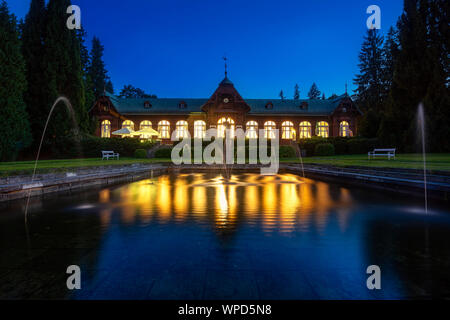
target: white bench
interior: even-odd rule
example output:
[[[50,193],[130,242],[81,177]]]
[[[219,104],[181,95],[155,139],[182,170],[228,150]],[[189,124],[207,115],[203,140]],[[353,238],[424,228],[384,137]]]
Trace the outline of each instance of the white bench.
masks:
[[[113,158],[111,159],[117,158],[115,159],[119,160],[119,153],[115,153],[114,151],[102,151],[102,160],[107,159],[105,160],[109,160],[109,158]]]
[[[391,148],[389,149],[375,149],[372,151],[368,152],[368,159],[374,158],[378,156],[387,156],[389,161],[392,156],[395,160],[395,153],[396,149],[395,148]]]

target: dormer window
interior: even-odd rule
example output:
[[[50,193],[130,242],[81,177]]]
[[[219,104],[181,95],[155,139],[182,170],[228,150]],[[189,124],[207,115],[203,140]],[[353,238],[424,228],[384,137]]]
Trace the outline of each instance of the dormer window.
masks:
[[[181,101],[178,106],[179,106],[180,109],[184,109],[188,107],[187,106],[186,102],[182,101]]]
[[[145,101],[144,104],[144,108],[151,108],[152,105],[151,105],[149,101]]]
[[[308,110],[308,103],[306,102],[302,102],[302,104],[300,106],[301,109],[304,110]]]
[[[273,105],[272,102],[268,102],[265,106],[266,109],[273,109]]]

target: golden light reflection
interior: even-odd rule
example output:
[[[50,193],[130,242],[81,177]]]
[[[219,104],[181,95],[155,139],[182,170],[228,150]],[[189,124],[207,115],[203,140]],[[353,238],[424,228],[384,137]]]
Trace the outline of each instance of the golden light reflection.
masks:
[[[326,183],[316,181],[289,174],[282,174],[274,176],[263,176],[255,174],[232,175],[229,181],[224,180],[221,175],[201,174],[162,175],[153,181],[144,180],[116,188],[103,189],[98,193],[99,201],[102,205],[100,214],[102,223],[108,225],[111,221],[112,215],[118,213],[121,222],[125,224],[152,223],[152,221],[185,223],[190,220],[205,224],[212,224],[212,228],[233,230],[243,223],[268,233],[276,232],[286,234],[299,231],[307,232],[313,229],[323,231],[331,217],[337,220],[343,233],[347,229],[353,200],[349,189],[333,187]]]
[[[161,221],[169,221],[171,214],[171,205],[172,199],[170,194],[171,190],[171,185],[170,181],[169,176],[161,176],[157,181],[158,195],[156,201],[156,205],[158,209],[159,213],[159,217]]]
[[[188,205],[189,204],[187,191],[186,179],[186,175],[180,175],[176,180],[174,184],[174,208],[175,216],[178,222],[182,222],[186,218]]]

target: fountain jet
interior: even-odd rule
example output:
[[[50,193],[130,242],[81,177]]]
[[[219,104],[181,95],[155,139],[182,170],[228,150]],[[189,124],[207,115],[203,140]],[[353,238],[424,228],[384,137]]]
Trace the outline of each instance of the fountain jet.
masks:
[[[422,154],[423,166],[423,170],[424,192],[424,201],[425,213],[428,213],[427,192],[427,184],[426,163],[426,155],[425,138],[426,140],[425,133],[425,123],[424,108],[422,103],[420,103],[418,107],[417,114],[417,123],[419,134],[421,141]]]
[[[73,108],[70,102],[66,97],[62,96],[61,96],[56,99],[56,100],[51,108],[44,127],[39,146],[35,162],[31,181],[31,185],[33,184],[35,176],[37,165],[39,159],[42,146],[45,135],[48,125],[50,119],[53,112],[55,108],[58,104],[59,102],[63,102],[72,118],[72,120],[77,131],[77,124]],[[32,188],[30,188],[28,194],[25,210],[25,224],[27,227],[27,215]]]

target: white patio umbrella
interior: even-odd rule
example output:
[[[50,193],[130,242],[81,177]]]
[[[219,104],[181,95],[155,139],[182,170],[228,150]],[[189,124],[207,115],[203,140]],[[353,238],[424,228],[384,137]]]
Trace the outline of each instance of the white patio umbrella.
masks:
[[[131,129],[124,127],[126,128],[122,128],[111,133],[114,135],[121,135],[123,136],[130,135],[135,131],[129,130]]]
[[[139,135],[149,136],[151,137],[155,136],[159,138],[160,137],[160,133],[152,128],[147,127],[142,129],[131,133],[132,136]]]

